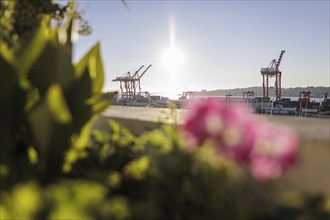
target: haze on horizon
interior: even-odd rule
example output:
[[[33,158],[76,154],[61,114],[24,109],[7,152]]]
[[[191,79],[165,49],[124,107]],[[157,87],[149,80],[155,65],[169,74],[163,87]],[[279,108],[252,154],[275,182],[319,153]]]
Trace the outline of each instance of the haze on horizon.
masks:
[[[141,79],[142,90],[161,94],[172,95],[188,90],[199,91],[203,89],[210,90],[262,86],[262,79],[260,73],[260,68],[268,66],[273,59],[277,59],[281,50],[286,50],[280,66],[282,73],[282,87],[330,86],[329,71],[329,26],[329,1],[127,1],[128,9],[119,1],[78,1],[79,8],[85,11],[84,16],[92,26],[93,30],[92,35],[85,37],[80,37],[75,48],[74,60],[78,60],[95,42],[100,41],[106,75],[105,90],[119,90],[119,84],[110,80],[129,72],[134,72],[141,66],[153,65]],[[274,83],[275,79],[271,79],[270,84]]]

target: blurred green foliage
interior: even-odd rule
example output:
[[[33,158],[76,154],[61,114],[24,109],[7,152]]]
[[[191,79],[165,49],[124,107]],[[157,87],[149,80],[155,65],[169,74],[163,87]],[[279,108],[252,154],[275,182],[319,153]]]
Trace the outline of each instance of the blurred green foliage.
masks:
[[[63,26],[52,29],[48,26],[49,17],[44,17],[39,26],[18,49],[8,48],[7,44],[0,40],[1,55],[0,60],[0,115],[1,119],[0,136],[0,219],[161,219],[286,219],[327,219],[329,213],[328,202],[321,196],[314,195],[308,196],[295,192],[285,197],[271,187],[255,180],[245,171],[232,162],[222,158],[207,143],[196,151],[188,152],[184,146],[184,141],[177,126],[163,125],[138,137],[133,136],[129,131],[113,121],[108,122],[109,133],[92,129],[93,124],[103,110],[109,106],[115,94],[101,92],[104,79],[104,74],[99,44],[95,45],[77,64],[73,65],[71,61],[71,27],[71,19]]]
[[[106,198],[108,189],[104,186],[95,182],[66,180],[50,186],[46,188],[40,186],[33,182],[28,182],[18,185],[8,193],[6,192],[2,195],[2,199],[0,209],[0,219],[83,219],[127,219],[129,216],[129,210],[127,204],[126,199],[120,196],[115,196],[110,198]]]
[[[76,10],[76,5],[75,0],[70,0],[65,2],[57,3],[53,0],[0,0],[0,14],[1,18],[0,23],[0,39],[5,42],[6,42],[9,47],[17,47],[17,43],[24,41],[36,28],[39,24],[40,18],[45,15],[48,15],[51,19],[48,24],[54,26],[63,24],[68,19],[74,17],[77,24],[78,25],[77,32],[82,35],[89,35],[92,31],[92,29],[88,22],[83,18],[82,13]]]

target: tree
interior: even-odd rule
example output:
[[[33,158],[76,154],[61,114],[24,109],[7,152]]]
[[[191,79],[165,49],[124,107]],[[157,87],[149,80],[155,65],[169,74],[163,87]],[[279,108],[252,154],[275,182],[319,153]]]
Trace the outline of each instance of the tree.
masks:
[[[15,47],[20,42],[28,37],[31,33],[40,23],[40,18],[45,15],[47,15],[51,18],[49,25],[59,26],[69,18],[74,17],[79,27],[77,32],[81,35],[89,35],[92,31],[92,29],[88,22],[82,17],[81,12],[77,11],[76,8],[75,0],[69,0],[65,5],[56,3],[52,0],[5,0],[0,2],[0,12],[1,18],[0,27],[1,31],[0,34],[0,39],[7,43],[9,47]]]

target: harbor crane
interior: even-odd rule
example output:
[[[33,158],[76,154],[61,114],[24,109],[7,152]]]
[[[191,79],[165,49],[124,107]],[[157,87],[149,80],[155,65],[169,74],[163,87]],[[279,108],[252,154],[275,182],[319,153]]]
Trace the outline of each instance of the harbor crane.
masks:
[[[141,85],[140,80],[142,77],[152,65],[150,65],[145,69],[141,75],[139,75],[140,70],[145,66],[143,65],[133,74],[132,74],[129,72],[123,76],[117,77],[111,81],[117,82],[115,81],[120,82],[120,91],[123,99],[134,99],[138,96],[141,96],[142,94],[141,89]]]
[[[275,60],[277,59],[273,59],[269,66],[266,68],[261,68],[261,74],[263,78],[263,98],[269,98],[269,78],[276,76],[275,77],[275,81],[276,97],[276,101],[279,101],[281,98],[281,77],[282,73],[279,69],[280,64],[284,53],[285,53],[285,50],[282,50],[279,57],[277,61]]]

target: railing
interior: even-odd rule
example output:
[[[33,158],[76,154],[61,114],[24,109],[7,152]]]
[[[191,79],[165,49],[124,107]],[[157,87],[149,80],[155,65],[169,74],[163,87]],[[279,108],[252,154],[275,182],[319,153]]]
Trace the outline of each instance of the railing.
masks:
[[[320,193],[324,193],[330,196],[330,119],[306,118],[287,116],[263,116],[258,116],[275,123],[279,123],[291,127],[298,135],[300,142],[299,150],[300,158],[298,166],[287,176],[279,183],[282,187],[302,190],[307,192]],[[145,108],[135,107],[112,106],[102,114],[102,118],[95,123],[95,128],[106,130],[106,120],[112,119],[129,129],[133,134],[137,135],[160,126],[160,122],[167,123],[173,123],[174,117],[170,109]],[[182,123],[185,110],[179,109],[174,112],[177,119],[177,123]],[[171,118],[167,116],[172,115]]]

